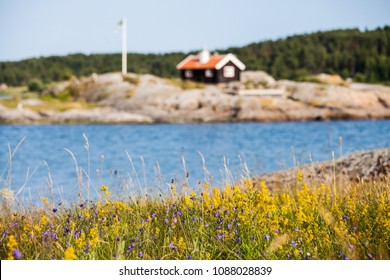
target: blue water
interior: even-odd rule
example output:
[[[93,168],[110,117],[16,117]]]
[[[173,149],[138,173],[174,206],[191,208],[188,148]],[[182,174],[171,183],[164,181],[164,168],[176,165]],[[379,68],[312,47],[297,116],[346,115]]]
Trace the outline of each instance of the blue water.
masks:
[[[194,189],[200,181],[210,180],[215,186],[227,181],[231,182],[243,176],[259,174],[310,162],[310,157],[314,161],[331,160],[333,151],[336,158],[340,156],[340,148],[339,137],[342,137],[342,151],[343,155],[356,151],[386,147],[390,147],[390,121],[343,121],[319,122],[191,124],[123,125],[8,125],[0,126],[0,189],[9,184],[16,192],[24,186],[18,198],[27,197],[51,196],[58,201],[78,194],[80,186],[88,186],[88,174],[91,180],[89,184],[96,189],[103,183],[122,192],[130,190],[134,192],[141,190],[145,192],[168,189],[168,184],[173,178],[178,185],[188,182]],[[64,149],[69,149],[74,155],[80,168],[84,169],[82,180],[78,180],[75,163],[70,153]],[[12,152],[17,144],[26,136],[9,164],[9,146]],[[84,134],[88,138],[89,162]],[[204,156],[206,171],[205,171],[200,153]],[[245,164],[251,174],[246,173]],[[131,157],[134,168],[127,155]],[[30,177],[26,184],[27,173]]]

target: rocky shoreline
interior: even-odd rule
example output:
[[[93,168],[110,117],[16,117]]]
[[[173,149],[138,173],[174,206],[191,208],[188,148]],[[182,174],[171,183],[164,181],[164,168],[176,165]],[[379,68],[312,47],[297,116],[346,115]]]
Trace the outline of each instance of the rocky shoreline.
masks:
[[[342,158],[329,161],[321,162],[292,168],[262,175],[255,178],[255,182],[259,182],[264,181],[269,188],[274,189],[297,186],[299,183],[297,176],[299,171],[302,176],[302,181],[311,185],[317,186],[323,183],[329,186],[338,185],[342,185],[346,186],[352,182],[366,182],[384,180],[390,180],[390,147],[386,148],[369,151],[359,152],[353,153]]]
[[[228,85],[187,85],[180,81],[160,78],[152,75],[142,75],[130,74],[124,79],[120,73],[108,73],[60,83],[49,88],[45,94],[55,96],[66,89],[76,92],[74,99],[81,99],[96,105],[93,109],[80,109],[76,108],[64,111],[47,110],[36,110],[33,105],[36,100],[22,100],[21,105],[16,108],[10,108],[0,104],[0,123],[20,124],[39,123],[174,123],[197,122],[237,122],[254,121],[259,122],[358,119],[390,119],[390,87],[378,85],[373,85],[322,80],[318,83],[285,81],[287,80],[276,81],[265,72],[242,72],[242,84]],[[260,95],[250,95],[232,94],[232,92],[240,93],[258,91]],[[267,90],[281,92],[281,94],[267,96]]]

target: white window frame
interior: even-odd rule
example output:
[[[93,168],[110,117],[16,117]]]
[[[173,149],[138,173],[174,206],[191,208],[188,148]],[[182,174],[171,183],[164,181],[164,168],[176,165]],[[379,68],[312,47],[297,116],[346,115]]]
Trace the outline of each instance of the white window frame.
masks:
[[[233,66],[227,66],[223,67],[223,76],[226,78],[231,78],[235,77],[235,67]]]
[[[211,69],[206,69],[205,72],[205,77],[208,78],[213,78],[214,76],[214,71]]]
[[[193,78],[194,75],[193,70],[185,70],[184,74],[185,76],[185,78]]]

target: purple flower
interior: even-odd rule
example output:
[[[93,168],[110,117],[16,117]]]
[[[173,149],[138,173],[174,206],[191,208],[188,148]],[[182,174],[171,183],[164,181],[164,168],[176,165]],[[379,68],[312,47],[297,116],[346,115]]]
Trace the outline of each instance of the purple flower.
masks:
[[[264,237],[266,241],[269,241],[271,237],[268,235],[267,235]]]
[[[205,225],[205,228],[208,228],[209,226],[209,224],[207,222]]]
[[[228,215],[229,213],[228,209],[227,211],[226,209],[224,212],[225,215]]]
[[[77,239],[78,239],[80,235],[83,231],[84,230],[76,230],[74,234],[74,238]]]
[[[298,232],[300,230],[297,228],[296,227],[295,232]]]
[[[138,256],[141,258],[143,258],[143,252],[141,250],[139,253],[138,251]]]
[[[232,229],[232,225],[231,224],[227,224],[227,229]]]
[[[55,209],[54,207],[52,210],[53,213],[56,213],[57,211],[56,207]]]
[[[4,239],[9,233],[9,231],[7,230],[5,231],[4,231],[2,235],[2,239]]]
[[[351,250],[352,249],[354,248],[353,244],[349,244],[348,246]]]
[[[373,255],[369,253],[368,254],[369,259],[373,259]]]
[[[169,248],[172,250],[176,250],[177,248],[178,247],[174,246],[175,245],[171,242],[168,247]]]
[[[225,236],[223,235],[221,235],[217,234],[216,237],[219,241],[220,240]]]
[[[349,216],[347,215],[343,217],[342,220],[342,221],[346,221],[349,220]]]
[[[44,241],[47,242],[48,242],[49,238],[49,232],[45,231],[43,234],[44,238]]]
[[[346,256],[345,257],[344,259],[346,260],[350,260],[350,258]]]
[[[274,230],[275,233],[279,233],[279,230],[277,229]]]
[[[291,240],[291,244],[295,247],[297,246],[296,242],[293,240]]]
[[[16,259],[20,259],[22,257],[22,253],[17,249],[15,249],[12,254],[15,260]]]
[[[192,217],[192,221],[195,222],[198,220],[194,217],[193,219]]]
[[[219,212],[215,212],[214,217],[218,217],[220,215]]]
[[[64,225],[63,227],[64,231],[64,236],[68,234],[70,231],[71,230]]]
[[[89,253],[89,250],[91,246],[89,245],[91,244],[87,244],[86,247],[86,249],[84,251],[85,253]]]
[[[236,241],[236,245],[237,244],[241,243],[242,239],[243,238],[238,237]]]
[[[192,259],[192,256],[191,255],[187,255],[186,258],[188,260]]]
[[[14,222],[11,224],[12,226],[13,227],[17,226],[18,223],[16,222]]]
[[[254,241],[255,239],[254,235],[253,237],[252,235],[250,238],[251,241]]]
[[[151,220],[147,217],[145,220],[145,222],[149,222]]]
[[[141,233],[143,232],[143,228],[142,227],[137,230]]]
[[[151,215],[152,218],[155,218],[156,217],[156,213],[153,212]]]
[[[81,209],[82,208],[84,207],[84,204],[81,204],[79,205]]]
[[[51,233],[51,238],[57,241],[58,239],[58,237],[56,233],[54,232]]]

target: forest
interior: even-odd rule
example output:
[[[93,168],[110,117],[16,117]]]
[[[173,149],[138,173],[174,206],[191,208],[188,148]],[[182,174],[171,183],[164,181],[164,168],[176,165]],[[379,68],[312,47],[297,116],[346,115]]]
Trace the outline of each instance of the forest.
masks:
[[[281,39],[264,41],[241,47],[232,47],[227,49],[215,50],[222,54],[232,52],[245,64],[248,70],[263,70],[269,73],[277,79],[303,80],[310,75],[321,73],[338,74],[344,78],[350,78],[358,82],[390,84],[390,26],[384,26],[374,30],[344,29],[289,36]],[[38,80],[45,84],[68,79],[72,76],[85,76],[95,73],[118,72],[121,68],[121,54],[72,54],[64,56],[56,56],[32,58],[14,62],[0,62],[0,83],[5,83],[12,86],[26,85],[32,80]],[[148,73],[162,77],[178,77],[179,73],[176,69],[176,65],[189,53],[176,53],[154,54],[128,53],[128,71],[143,74]]]

